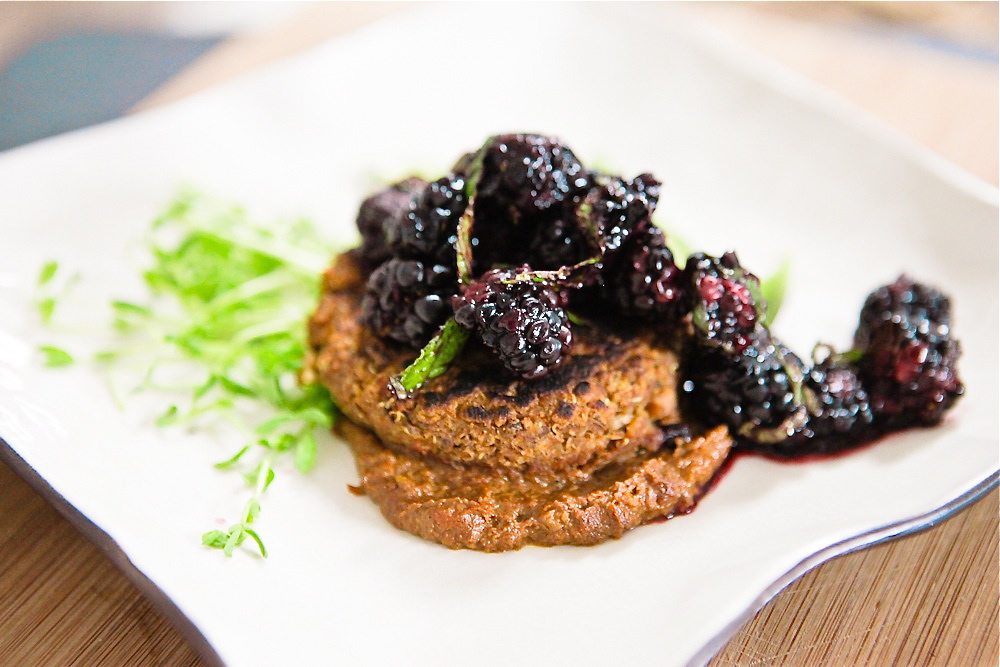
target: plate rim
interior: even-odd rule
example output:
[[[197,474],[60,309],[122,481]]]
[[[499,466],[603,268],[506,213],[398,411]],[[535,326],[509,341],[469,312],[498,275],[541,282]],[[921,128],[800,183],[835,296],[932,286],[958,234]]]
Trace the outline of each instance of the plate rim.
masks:
[[[999,473],[995,470],[970,489],[938,508],[917,516],[891,523],[834,543],[806,557],[764,589],[743,611],[726,625],[689,660],[689,666],[707,663],[740,629],[750,619],[786,586],[820,564],[844,554],[927,529],[956,514],[984,496],[997,485]],[[762,71],[759,58],[751,69],[753,75],[777,93],[794,96],[802,103],[814,108],[827,108],[843,122],[868,135],[881,135],[893,151],[908,157],[960,191],[994,207],[1000,191],[945,158],[906,138],[890,125],[882,122],[838,96],[817,98],[817,93],[826,90],[796,75],[778,81],[772,72]],[[126,553],[111,536],[68,501],[22,458],[12,446],[0,437],[0,458],[102,551],[154,606],[161,610],[188,641],[212,664],[224,664],[220,656],[198,628],[162,589],[133,564]],[[77,134],[88,131],[84,129],[71,134]]]
[[[985,496],[1000,484],[1000,468],[991,473],[977,484],[943,505],[919,515],[880,526],[834,543],[807,556],[771,583],[749,604],[747,608],[728,623],[688,660],[685,667],[704,667],[736,635],[738,631],[786,587],[816,567],[841,556],[866,548],[918,533],[931,528],[961,512]]]
[[[211,667],[225,667],[225,663],[215,648],[198,627],[156,583],[133,563],[125,551],[109,534],[69,501],[26,461],[17,452],[4,438],[0,435],[0,461],[9,466],[14,473],[23,480],[103,554],[136,588],[151,604],[158,609],[196,652]]]
[[[840,556],[927,530],[965,510],[1000,484],[1000,470],[995,470],[984,479],[944,505],[919,515],[884,525],[834,543],[807,556],[767,586],[741,613],[731,620],[688,660],[686,667],[702,667],[718,654],[743,626],[748,622],[782,590],[809,571]],[[0,460],[8,466],[89,541],[159,610],[197,653],[212,667],[225,667],[225,663],[216,649],[198,627],[159,586],[134,564],[120,545],[105,531],[71,503],[19,455],[4,438],[0,436]]]

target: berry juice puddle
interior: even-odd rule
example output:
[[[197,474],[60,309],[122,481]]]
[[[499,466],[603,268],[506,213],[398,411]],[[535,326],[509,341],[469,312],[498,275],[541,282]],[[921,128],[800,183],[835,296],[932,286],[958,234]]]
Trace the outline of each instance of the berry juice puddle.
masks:
[[[661,184],[649,173],[629,179],[586,169],[559,139],[527,134],[493,136],[435,182],[407,178],[364,200],[357,219],[362,245],[339,257],[324,277],[324,296],[310,323],[310,366],[351,422],[341,428],[355,452],[364,490],[394,525],[450,547],[500,551],[532,544],[595,544],[644,523],[688,512],[719,475],[731,454],[753,452],[785,460],[811,460],[851,449],[895,430],[937,424],[964,390],[956,371],[960,345],[951,338],[949,298],[904,276],[872,292],[862,308],[852,348],[841,352],[821,345],[804,361],[771,333],[761,283],[730,251],[717,258],[701,253],[675,259],[663,231],[652,222]]]

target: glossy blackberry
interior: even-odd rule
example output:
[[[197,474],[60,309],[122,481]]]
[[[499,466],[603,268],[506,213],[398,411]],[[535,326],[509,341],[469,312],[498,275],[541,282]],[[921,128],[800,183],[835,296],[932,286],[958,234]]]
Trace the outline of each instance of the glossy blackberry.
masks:
[[[474,331],[488,348],[494,351],[507,369],[525,379],[533,379],[541,377],[560,364],[573,342],[568,318],[560,302],[560,298],[549,285],[530,281],[509,283],[504,281],[515,280],[524,270],[497,270],[488,272],[451,300],[456,320],[461,326]]]
[[[676,265],[672,254],[667,247],[663,232],[657,227],[649,226],[637,232],[633,232],[618,252],[607,258],[601,275],[605,285],[599,290],[600,298],[610,308],[626,317],[659,322],[679,320],[690,308],[691,301],[683,283],[683,273]]]
[[[872,433],[873,417],[868,396],[858,375],[852,367],[827,360],[811,368],[804,378],[803,389],[804,400],[809,410],[809,428],[813,438],[853,442],[864,438]]]
[[[594,176],[597,185],[587,197],[587,202],[592,208],[592,213],[597,224],[607,253],[613,253],[622,248],[630,234],[643,231],[652,225],[651,218],[658,202],[661,183],[649,174],[644,174],[627,181],[618,177],[602,176]]]
[[[508,134],[495,137],[483,148],[481,172],[477,190],[477,197],[496,200],[500,208],[512,207],[518,215],[528,215],[532,213],[546,211],[582,196],[589,185],[588,175],[571,150],[555,139],[531,134]]]
[[[372,272],[367,281],[361,305],[362,322],[378,336],[419,348],[428,342],[450,315],[449,298],[456,291],[457,283],[454,271],[445,265],[425,263],[419,260],[392,258],[382,264]]]
[[[455,252],[453,245],[456,238],[458,222],[466,207],[465,182],[464,177],[453,174],[426,184],[411,196],[408,205],[387,221],[385,227],[386,242],[394,256],[414,259],[431,260],[447,264],[453,263]]]
[[[685,278],[694,302],[692,312],[696,335],[705,342],[722,347],[734,352],[740,352],[750,345],[761,325],[765,305],[760,296],[760,283],[755,276],[741,267],[735,253],[727,252],[718,259],[699,253],[692,255],[685,266]]]
[[[574,213],[571,209],[564,214],[552,216],[538,216],[530,223],[532,228],[526,256],[519,258],[515,261],[527,263],[537,270],[554,270],[564,266],[574,265],[598,253],[597,247],[592,247],[576,219]]]
[[[394,184],[387,188],[370,196],[362,202],[356,221],[357,228],[361,235],[362,241],[358,254],[363,263],[370,268],[377,266],[392,254],[387,242],[384,229],[384,222],[400,215],[410,207],[411,194],[425,187],[425,182],[418,178],[410,178]]]
[[[749,343],[736,353],[723,348],[696,344],[690,346],[682,356],[681,377],[681,399],[686,413],[709,425],[726,424],[734,435],[751,444],[768,445],[798,436],[806,424],[807,414],[801,398],[802,363],[796,356],[761,329],[750,338]]]
[[[860,353],[859,372],[868,393],[877,420],[890,427],[901,427],[916,424],[930,425],[940,421],[944,413],[965,390],[957,374],[957,363],[960,353],[959,343],[951,337],[950,300],[934,288],[922,285],[902,276],[894,283],[880,288],[869,295],[862,309],[858,329],[855,335],[855,347]]]

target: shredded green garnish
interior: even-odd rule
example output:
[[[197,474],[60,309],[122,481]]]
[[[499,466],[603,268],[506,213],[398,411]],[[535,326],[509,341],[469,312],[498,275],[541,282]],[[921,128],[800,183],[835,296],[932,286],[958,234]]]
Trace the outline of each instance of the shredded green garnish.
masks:
[[[44,345],[46,346],[39,346],[38,350],[43,356],[43,364],[48,367],[62,367],[72,365],[74,362],[72,355],[63,349],[53,346]]]
[[[35,304],[40,318],[43,324],[50,325],[58,303],[59,299],[63,297],[78,278],[78,275],[66,275],[66,271],[61,271],[58,261],[49,261],[44,264],[39,272],[36,285],[37,289]]]
[[[318,277],[333,253],[310,224],[301,220],[263,225],[254,222],[239,208],[221,207],[190,191],[179,196],[154,223],[150,246],[153,264],[143,275],[150,290],[149,299],[112,301],[113,324],[120,337],[115,346],[97,356],[112,369],[142,363],[142,380],[136,390],[182,389],[188,397],[182,402],[170,405],[155,422],[160,426],[191,425],[224,419],[238,425],[249,441],[233,456],[216,467],[242,471],[253,491],[239,519],[226,530],[211,530],[202,536],[203,545],[221,549],[228,556],[249,537],[266,558],[263,541],[252,527],[260,512],[260,498],[274,478],[274,461],[289,454],[300,472],[313,468],[317,453],[316,430],[328,431],[337,412],[326,390],[319,384],[302,385],[298,382],[306,352],[305,322],[319,295]]]
[[[58,269],[58,262],[54,261],[48,261],[41,269],[37,282],[39,286],[45,285],[51,281]]]

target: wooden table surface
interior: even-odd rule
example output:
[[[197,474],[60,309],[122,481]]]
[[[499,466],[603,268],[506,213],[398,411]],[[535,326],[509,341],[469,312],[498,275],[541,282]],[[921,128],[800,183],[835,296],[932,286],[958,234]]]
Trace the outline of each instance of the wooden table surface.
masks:
[[[855,552],[821,565],[784,589],[747,624],[714,659],[712,665],[925,665],[996,666],[1000,660],[1000,565],[998,561],[998,493],[995,489],[964,511],[921,533]],[[832,89],[986,181],[998,183],[997,3],[882,3],[755,5],[722,3],[690,7],[724,32]],[[7,466],[0,466],[0,665],[201,665],[205,662],[170,622],[129,582],[103,554]],[[269,31],[226,41],[145,101],[142,108],[165,103],[388,14],[408,10],[394,3],[364,4],[338,3],[307,7],[300,16]],[[970,57],[985,48],[992,58]]]

